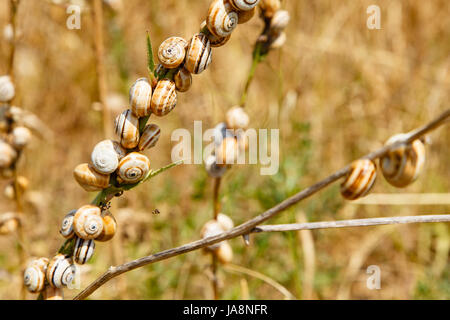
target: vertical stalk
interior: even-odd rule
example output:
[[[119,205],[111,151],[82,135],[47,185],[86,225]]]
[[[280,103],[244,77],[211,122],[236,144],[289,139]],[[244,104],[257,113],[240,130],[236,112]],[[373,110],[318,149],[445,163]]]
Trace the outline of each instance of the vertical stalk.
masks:
[[[221,204],[219,198],[219,194],[221,182],[221,178],[219,177],[214,179],[213,200],[213,215],[215,220],[216,220],[218,215],[220,212],[221,208]],[[217,265],[218,263],[217,258],[214,252],[211,253],[212,261],[212,283],[214,295],[214,300],[218,300],[219,298],[219,293],[217,273]]]
[[[248,92],[251,84],[254,78],[257,67],[262,60],[261,59],[261,55],[262,43],[258,41],[255,45],[252,62],[246,82],[240,101],[240,106],[244,108],[247,102]]]

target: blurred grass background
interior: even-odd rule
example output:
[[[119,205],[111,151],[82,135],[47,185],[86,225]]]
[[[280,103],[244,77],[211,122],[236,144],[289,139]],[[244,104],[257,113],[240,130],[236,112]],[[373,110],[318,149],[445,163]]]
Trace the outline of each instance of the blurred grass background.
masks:
[[[382,145],[391,135],[412,129],[426,122],[448,107],[450,96],[450,3],[445,0],[421,1],[376,1],[286,0],[283,5],[291,14],[287,43],[283,50],[271,53],[268,61],[260,66],[250,90],[248,108],[253,128],[280,128],[280,170],[275,176],[259,176],[259,166],[236,166],[226,174],[221,191],[224,212],[239,224],[251,218],[358,157]],[[103,139],[101,113],[92,106],[97,100],[92,14],[85,0],[80,30],[67,30],[65,8],[47,1],[21,0],[17,23],[21,32],[15,66],[18,94],[15,104],[35,113],[53,130],[54,140],[35,140],[19,166],[31,182],[26,211],[27,255],[51,257],[63,241],[57,230],[62,217],[70,210],[90,202],[93,196],[83,191],[72,178],[72,170],[79,163],[88,161],[94,144]],[[450,230],[448,224],[423,224],[252,235],[250,248],[239,238],[230,241],[234,251],[233,263],[270,277],[300,299],[450,299]],[[94,257],[83,269],[82,289],[114,263],[121,263],[198,239],[201,227],[212,215],[212,181],[201,166],[189,165],[173,169],[121,197],[115,207],[120,233],[115,243],[98,243]],[[145,33],[150,30],[155,50],[165,38],[175,35],[190,38],[205,17],[210,0],[129,0],[116,10],[105,9],[106,62],[111,112],[114,117],[127,105],[128,88],[138,78],[147,75]],[[238,102],[251,61],[252,46],[262,28],[262,23],[257,17],[238,28],[227,45],[214,51],[212,66],[200,76],[195,76],[192,90],[179,96],[177,108],[165,118],[152,118],[163,130],[158,146],[147,152],[154,169],[170,163],[172,129],[185,128],[193,132],[193,120],[202,120],[204,130],[223,120],[226,110]],[[92,295],[96,299],[210,299],[213,291],[208,277],[209,257],[197,251],[139,269],[113,280]],[[336,185],[278,216],[272,223],[405,215],[448,213],[449,206],[364,206],[343,201]],[[373,192],[387,193],[418,192],[441,193],[450,190],[450,131],[448,126],[431,133],[425,170],[417,182],[404,190],[395,189],[379,178]],[[220,294],[223,299],[280,299],[285,297],[272,286],[255,277],[232,271],[233,267],[220,267],[219,272],[221,283]],[[0,299],[18,299],[21,279],[14,235],[0,237]],[[366,8],[373,3],[381,7],[381,30],[368,30]],[[368,290],[366,269],[370,264],[381,267],[381,290]],[[8,43],[2,39],[0,53],[0,74],[6,71]],[[0,29],[8,22],[8,0],[0,0]],[[0,212],[14,210],[14,204],[1,196]],[[74,296],[77,291],[66,291],[66,299]],[[161,212],[158,216],[151,213],[156,207]]]

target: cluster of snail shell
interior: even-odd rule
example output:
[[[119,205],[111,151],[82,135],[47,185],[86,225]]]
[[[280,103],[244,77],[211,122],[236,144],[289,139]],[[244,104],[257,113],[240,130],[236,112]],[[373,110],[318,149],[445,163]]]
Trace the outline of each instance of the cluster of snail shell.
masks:
[[[266,43],[269,49],[274,49],[281,48],[285,44],[287,37],[285,31],[287,27],[290,20],[290,15],[288,11],[281,9],[281,0],[261,0],[260,5],[261,11],[261,15],[264,20],[266,24],[266,31],[264,35],[260,37],[259,41]]]
[[[398,147],[391,148],[388,152],[379,159],[380,168],[384,177],[388,183],[397,188],[404,188],[416,181],[420,173],[423,169],[425,161],[425,147],[422,141],[418,139],[410,143],[400,142],[405,140],[406,134],[398,134],[387,140],[386,145],[390,145],[396,143],[400,143]],[[366,196],[371,190],[375,183],[377,174],[377,166],[374,161],[367,159],[360,159],[352,162],[350,171],[341,185],[340,191],[342,196],[348,200],[354,200]]]
[[[211,220],[205,223],[201,230],[201,237],[206,238],[214,236],[227,231],[233,228],[234,224],[231,218],[223,213],[219,213],[216,219]],[[233,257],[233,253],[232,249],[230,245],[227,241],[223,241],[206,247],[206,251],[213,253],[221,263],[225,264],[231,262]]]

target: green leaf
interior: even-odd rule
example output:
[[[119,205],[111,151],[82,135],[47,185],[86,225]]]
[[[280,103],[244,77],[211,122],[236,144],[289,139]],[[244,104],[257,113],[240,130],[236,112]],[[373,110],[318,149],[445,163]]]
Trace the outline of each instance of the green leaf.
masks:
[[[147,32],[147,48],[148,64],[148,68],[151,74],[154,74],[155,68],[155,64],[154,59],[152,46],[150,36],[148,30]]]

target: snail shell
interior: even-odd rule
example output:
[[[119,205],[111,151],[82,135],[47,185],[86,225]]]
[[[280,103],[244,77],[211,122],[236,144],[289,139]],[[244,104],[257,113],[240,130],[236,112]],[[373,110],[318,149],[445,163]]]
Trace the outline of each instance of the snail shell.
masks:
[[[231,37],[231,35],[224,37],[220,37],[216,36],[210,32],[206,25],[206,21],[203,21],[200,28],[203,31],[206,27],[206,32],[204,32],[207,36],[210,41],[210,46],[213,47],[220,47],[224,45],[228,42]]]
[[[277,11],[280,10],[281,4],[280,0],[261,0],[260,3],[260,7],[262,10],[263,14],[265,18],[272,18]]]
[[[16,231],[19,225],[19,218],[17,214],[10,212],[8,213],[2,214],[0,217],[0,235],[6,235]]]
[[[29,185],[29,181],[26,177],[22,176],[18,176],[16,180],[18,189],[19,189],[20,194],[22,194],[28,189]],[[4,191],[4,195],[11,200],[15,199],[16,195],[16,189],[15,191],[16,186],[14,182],[15,181],[12,181],[6,186]]]
[[[286,10],[278,10],[274,15],[271,21],[270,26],[272,30],[273,31],[278,33],[282,31],[288,26],[290,19],[290,15],[288,11]]]
[[[245,129],[248,127],[249,121],[249,117],[242,107],[237,106],[232,108],[227,112],[226,117],[226,123],[228,128],[235,129]]]
[[[253,8],[253,9],[245,11],[238,11],[238,24],[242,24],[247,22],[251,20],[254,16],[256,12],[256,7]]]
[[[10,166],[14,162],[17,157],[17,152],[7,143],[1,140],[0,141],[0,168],[6,168]]]
[[[227,138],[223,139],[222,144],[217,148],[216,149],[216,162],[218,166],[223,166],[221,167],[235,163],[236,159],[237,159],[239,150],[239,146],[235,137],[225,137]]]
[[[54,288],[51,286],[47,286],[44,291],[43,294],[43,299],[46,300],[62,300],[64,299],[63,290],[59,288]]]
[[[212,54],[211,45],[210,41],[206,35],[202,33],[194,35],[189,44],[187,51],[185,63],[184,67],[192,74],[199,74],[203,72],[211,63],[212,59]]]
[[[253,9],[258,5],[259,1],[260,0],[229,0],[230,4],[237,10],[244,11],[248,11]]]
[[[100,235],[103,229],[103,220],[101,216],[101,211],[99,207],[91,205],[85,205],[77,210],[74,216],[73,221],[73,228],[76,235],[80,238],[87,240],[95,239]]]
[[[158,57],[160,62],[164,67],[168,69],[172,69],[176,68],[182,64],[185,58],[186,54],[187,41],[180,37],[170,37],[163,42],[160,46],[158,52]]]
[[[117,172],[119,178],[124,182],[128,184],[136,183],[146,177],[150,170],[150,162],[148,158],[144,155],[136,152],[132,152],[125,157],[120,161],[119,166]]]
[[[224,231],[228,231],[232,229],[234,227],[234,223],[230,217],[222,213],[219,213],[216,219],[218,223],[219,223]]]
[[[32,293],[40,292],[44,289],[45,285],[45,277],[47,266],[50,261],[46,258],[42,258],[35,260],[31,261],[28,266],[24,273],[24,284],[28,290]]]
[[[159,127],[155,124],[148,124],[144,129],[142,134],[141,135],[138,147],[140,151],[154,147],[158,141],[160,137],[161,131]]]
[[[184,68],[180,68],[174,76],[175,86],[176,84],[176,90],[180,92],[185,92],[189,90],[192,84],[192,76],[190,72],[186,69]]]
[[[211,33],[218,37],[225,37],[229,36],[236,27],[238,23],[238,15],[227,0],[214,0],[209,9],[207,17],[206,22],[208,28]]]
[[[61,224],[60,231],[59,231],[62,236],[67,239],[72,238],[72,237],[74,234],[73,222],[75,214],[78,211],[76,210],[72,210],[65,216]]]
[[[0,102],[8,102],[12,100],[14,98],[15,94],[15,88],[10,77],[8,76],[1,76],[0,79]]]
[[[99,173],[95,170],[93,166],[87,163],[85,163],[77,166],[74,170],[73,174],[75,179],[84,190],[88,191],[101,191],[109,186],[110,176]]]
[[[85,264],[92,256],[94,252],[95,248],[95,244],[94,240],[87,240],[79,238],[77,238],[75,242],[73,257],[74,261],[79,264]]]
[[[95,170],[99,173],[106,175],[113,173],[117,169],[119,161],[126,155],[126,151],[118,142],[110,140],[105,140],[100,142],[95,146],[91,155],[91,160]]]
[[[209,220],[203,227],[201,231],[201,236],[203,239],[206,238],[218,235],[219,234],[224,232],[224,230],[219,222],[215,220]],[[216,250],[222,244],[220,243],[215,243],[215,244],[208,246],[207,249],[212,250]]]
[[[373,186],[376,179],[376,166],[374,162],[370,160],[366,159],[360,159],[355,161],[351,165],[351,171],[341,185],[341,193],[344,198],[350,200],[354,200],[367,195]]]
[[[115,120],[115,133],[119,138],[122,146],[127,149],[132,149],[136,147],[138,143],[139,139],[139,119],[133,114],[131,110],[126,110],[118,116]]]
[[[31,132],[28,128],[24,127],[15,127],[12,132],[10,137],[11,141],[11,145],[15,148],[19,150],[23,149],[30,141],[32,136]]]
[[[108,211],[104,213],[102,218],[104,227],[101,234],[94,240],[98,241],[102,241],[103,242],[108,241],[113,238],[116,232],[117,228],[117,224],[115,219],[113,215]]]
[[[72,262],[69,256],[66,256],[62,254],[58,254],[51,259],[48,265],[46,273],[47,280],[52,287],[57,288],[62,288],[68,285],[73,282],[75,275],[76,267]]]
[[[233,257],[233,252],[231,246],[227,241],[221,243],[218,249],[214,252],[219,261],[223,264],[226,264],[231,262]]]
[[[276,37],[272,42],[270,45],[270,48],[273,49],[278,49],[282,47],[286,42],[287,38],[287,36],[285,32],[281,32],[281,33],[276,35]]]
[[[220,166],[218,166],[216,162],[216,157],[213,155],[209,155],[211,156],[208,156],[205,162],[205,168],[208,174],[212,177],[217,178],[221,177],[225,174],[226,170],[226,167]]]
[[[139,118],[149,116],[151,112],[150,106],[152,94],[152,87],[146,78],[139,78],[131,87],[129,93],[129,101],[131,109],[134,115]]]
[[[163,79],[158,82],[153,94],[151,102],[151,108],[153,113],[157,116],[164,116],[174,109],[177,103],[177,98],[176,87],[175,83],[171,80],[167,79]]]
[[[415,181],[418,177],[423,168],[425,161],[425,148],[423,143],[419,140],[415,140],[409,144],[402,144],[397,148],[393,149],[380,159],[380,163],[383,175],[388,182],[395,187],[402,188],[407,186]],[[406,137],[403,133],[392,137],[386,142],[386,145],[394,143]]]

